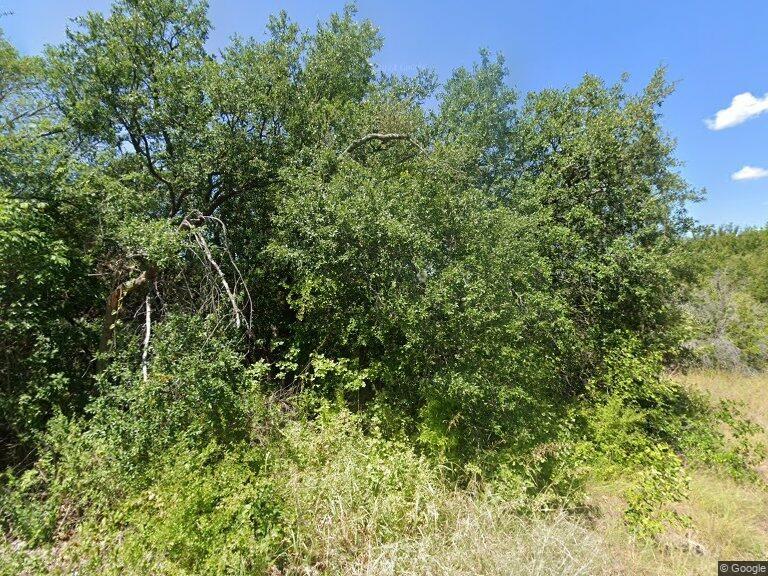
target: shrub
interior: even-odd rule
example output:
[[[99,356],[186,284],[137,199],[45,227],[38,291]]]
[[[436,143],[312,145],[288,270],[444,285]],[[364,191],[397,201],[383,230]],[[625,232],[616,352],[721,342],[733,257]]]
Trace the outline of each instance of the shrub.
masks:
[[[688,459],[746,472],[755,458],[749,431],[730,408],[719,412],[663,377],[664,362],[676,356],[684,329],[679,304],[689,270],[679,250],[691,226],[684,204],[697,196],[679,176],[673,141],[662,130],[658,108],[671,90],[660,69],[638,95],[587,75],[575,88],[540,91],[520,100],[506,84],[503,60],[483,53],[476,67],[456,70],[441,92],[428,72],[409,78],[378,76],[373,59],[382,41],[371,22],[357,20],[352,5],[306,34],[283,14],[271,19],[266,40],[236,40],[216,57],[205,48],[210,26],[204,1],[189,0],[116,0],[109,14],[90,13],[75,21],[64,42],[41,58],[39,90],[0,83],[0,108],[28,121],[0,125],[0,262],[3,266],[0,338],[6,345],[1,401],[3,442],[38,449],[28,461],[14,450],[3,483],[3,524],[8,535],[40,546],[72,540],[72,553],[93,572],[228,573],[302,569],[338,573],[361,563],[360,555],[418,538],[421,529],[459,518],[438,503],[457,486],[480,494],[487,487],[530,516],[540,507],[577,509],[587,477],[634,475],[626,518],[639,532],[653,534],[673,520],[669,506],[682,496]],[[760,364],[763,325],[746,325],[729,317],[725,334],[745,360]],[[752,284],[748,296],[728,300],[735,318],[759,310],[762,295]],[[26,62],[2,43],[0,55],[13,71]],[[29,101],[43,99],[45,118]]]

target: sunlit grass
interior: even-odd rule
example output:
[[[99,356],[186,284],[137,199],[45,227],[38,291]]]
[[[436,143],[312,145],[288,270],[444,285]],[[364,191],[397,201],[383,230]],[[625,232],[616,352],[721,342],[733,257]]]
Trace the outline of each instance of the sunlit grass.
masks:
[[[342,420],[328,428],[306,429],[298,425],[287,430],[284,439],[292,456],[273,469],[292,517],[285,535],[287,545],[268,576],[330,575],[389,576],[401,575],[498,576],[513,574],[682,576],[714,574],[717,559],[759,559],[768,557],[768,490],[763,486],[701,469],[692,469],[689,498],[676,509],[690,520],[689,526],[668,531],[654,541],[636,539],[625,524],[623,494],[627,486],[618,480],[589,484],[584,512],[551,511],[521,513],[518,505],[480,487],[453,487],[412,451],[368,438]],[[178,564],[167,561],[175,552],[169,548],[158,560],[145,558],[148,535],[173,535],[181,529],[170,517],[136,516],[131,530],[92,526],[53,548],[23,551],[19,542],[0,542],[1,575],[19,573],[12,562],[26,574],[131,574],[145,573],[148,568],[159,574],[188,574]],[[745,414],[760,424],[768,424],[768,376],[715,372],[698,372],[675,377],[691,388],[707,391],[712,397],[740,401]],[[110,549],[114,557],[101,557],[101,549]],[[167,490],[180,490],[171,478]]]
[[[708,392],[716,399],[726,399],[735,401],[742,404],[746,416],[762,426],[764,430],[768,430],[768,373],[745,374],[741,373],[717,370],[709,370],[705,371],[693,371],[687,374],[681,374],[674,376],[678,381],[690,387]],[[764,435],[764,439],[768,440],[768,435]]]

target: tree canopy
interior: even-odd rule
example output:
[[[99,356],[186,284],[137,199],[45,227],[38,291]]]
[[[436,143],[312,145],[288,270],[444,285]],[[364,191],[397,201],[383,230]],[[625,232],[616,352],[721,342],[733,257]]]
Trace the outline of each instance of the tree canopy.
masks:
[[[576,88],[531,94],[521,101],[507,85],[503,58],[484,53],[472,69],[458,69],[441,88],[427,71],[408,77],[381,75],[371,60],[383,43],[372,23],[356,20],[353,6],[306,33],[281,14],[271,19],[266,40],[236,39],[217,55],[205,49],[210,26],[204,3],[176,0],[120,0],[107,16],[94,12],[76,20],[65,41],[39,59],[21,58],[6,42],[3,49],[3,253],[6,349],[4,427],[10,442],[22,440],[55,412],[81,409],[96,380],[114,378],[107,369],[116,352],[130,354],[124,369],[136,369],[139,355],[153,374],[151,328],[181,314],[220,317],[218,330],[236,339],[244,363],[269,362],[272,387],[291,389],[312,373],[316,359],[325,358],[366,374],[348,394],[391,403],[431,424],[461,421],[473,432],[462,439],[501,437],[506,426],[484,415],[494,405],[504,421],[529,402],[558,401],[582,393],[610,347],[631,336],[647,351],[674,347],[677,282],[671,253],[689,226],[682,205],[693,194],[677,173],[672,143],[659,124],[658,107],[670,90],[660,70],[638,96],[589,76]],[[20,405],[36,414],[18,421]],[[437,98],[437,107],[424,107],[427,98]]]
[[[232,455],[272,442],[265,404],[314,423],[331,404],[359,414],[361,429],[377,438],[402,439],[417,453],[439,459],[465,481],[474,469],[516,479],[527,490],[571,486],[587,455],[658,472],[636,491],[630,512],[646,523],[657,500],[676,497],[683,481],[679,456],[696,439],[710,458],[721,444],[716,428],[689,424],[710,409],[662,377],[662,366],[679,355],[686,336],[681,298],[691,270],[681,249],[692,224],[684,205],[698,195],[680,176],[673,142],[660,125],[660,107],[672,89],[660,68],[638,94],[588,75],[575,87],[520,95],[509,86],[503,58],[483,51],[472,68],[459,68],[442,84],[430,70],[407,76],[381,74],[374,61],[383,41],[376,27],[350,7],[305,31],[281,13],[270,19],[265,39],[235,38],[220,52],[209,51],[207,5],[193,0],[116,0],[108,14],[91,12],[73,22],[64,41],[38,57],[22,57],[6,40],[0,40],[0,432],[4,467],[47,471],[29,481],[48,503],[59,497],[84,510],[130,493],[163,458],[190,450],[205,460],[210,441]],[[744,449],[729,463],[748,458]]]

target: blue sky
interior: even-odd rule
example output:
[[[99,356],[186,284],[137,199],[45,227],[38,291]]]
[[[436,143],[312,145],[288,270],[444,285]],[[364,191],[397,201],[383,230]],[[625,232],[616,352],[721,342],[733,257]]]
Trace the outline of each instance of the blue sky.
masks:
[[[358,0],[359,16],[374,20],[385,38],[385,47],[376,60],[385,71],[409,73],[420,67],[433,68],[444,80],[455,66],[472,64],[482,47],[505,54],[512,84],[521,92],[576,84],[585,72],[596,73],[612,83],[624,72],[630,73],[630,88],[639,90],[659,64],[667,65],[670,79],[678,81],[677,91],[663,108],[665,126],[678,141],[678,157],[685,162],[683,174],[692,185],[706,189],[707,199],[690,210],[704,224],[765,225],[768,221],[768,0],[719,2],[711,1],[597,1],[580,0],[508,2],[484,0],[470,2],[444,1]],[[38,53],[45,44],[62,40],[67,19],[89,10],[106,10],[109,0],[0,0],[0,11],[14,12],[0,20],[8,37],[24,53]],[[268,15],[282,8],[305,28],[343,6],[343,1],[315,2],[308,0],[210,0],[213,29],[210,47],[221,48],[232,34],[261,37]]]

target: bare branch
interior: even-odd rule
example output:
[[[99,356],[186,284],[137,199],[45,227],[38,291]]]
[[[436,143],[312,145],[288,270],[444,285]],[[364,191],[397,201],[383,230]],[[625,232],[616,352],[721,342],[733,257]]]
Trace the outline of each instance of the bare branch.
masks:
[[[154,267],[151,267],[137,276],[124,282],[115,288],[107,299],[103,321],[101,338],[99,348],[99,358],[97,362],[97,371],[100,372],[105,368],[105,355],[108,351],[109,347],[114,343],[116,325],[124,298],[149,282],[153,282],[157,272]]]
[[[151,296],[149,292],[145,295],[145,335],[143,344],[142,361],[142,373],[144,382],[148,381],[148,356],[151,333]]]
[[[237,300],[234,293],[231,289],[221,268],[218,263],[214,259],[205,239],[199,231],[193,230],[192,234],[203,251],[209,263],[219,276],[222,283],[223,288],[229,299],[232,307],[237,329],[241,327],[241,312],[237,304]]]
[[[214,221],[221,227],[224,246],[225,251],[231,264],[243,286],[249,311],[249,319],[246,324],[250,332],[253,322],[253,302],[248,285],[229,249],[227,238],[227,230],[223,221],[215,216],[207,216],[206,219]],[[237,286],[237,278],[235,284]]]
[[[411,134],[405,133],[370,133],[354,141],[348,145],[340,155],[348,154],[357,148],[371,141],[375,140],[383,142],[396,141],[407,141],[417,147],[421,152],[425,152],[423,147]]]

